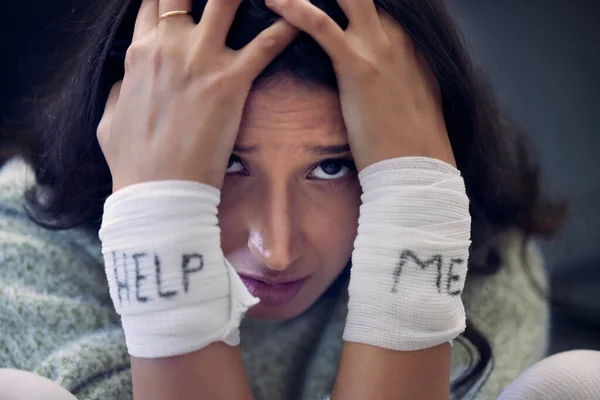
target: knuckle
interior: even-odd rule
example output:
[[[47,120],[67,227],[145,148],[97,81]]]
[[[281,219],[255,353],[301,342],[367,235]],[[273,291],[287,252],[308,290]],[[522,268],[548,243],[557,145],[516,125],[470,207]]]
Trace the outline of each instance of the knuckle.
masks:
[[[201,68],[202,63],[199,63],[197,57],[184,49],[186,48],[176,41],[167,39],[161,42],[157,45],[153,47],[150,58],[148,67],[153,75],[165,75],[178,82],[185,82],[198,73]]]
[[[96,137],[98,141],[101,145],[105,144],[108,139],[108,135],[110,127],[110,122],[109,122],[107,117],[102,117],[97,127],[96,132]]]
[[[294,2],[291,0],[280,0],[278,4],[278,8],[282,11],[284,12],[289,10],[293,5]]]
[[[267,55],[269,55],[277,51],[278,43],[278,42],[277,38],[273,35],[265,35],[258,40],[259,50]]]
[[[206,89],[208,93],[212,93],[216,98],[224,100],[229,99],[233,95],[235,86],[235,81],[234,77],[232,73],[228,71],[219,71],[207,77],[206,84]]]
[[[151,41],[149,40],[141,40],[135,42],[130,45],[126,52],[125,59],[125,72],[141,68],[148,69],[155,72],[168,65],[177,65],[181,64],[178,60],[181,58],[179,48],[166,40]]]
[[[155,77],[164,73],[165,70],[172,74],[173,70],[171,67],[178,64],[174,59],[174,51],[167,46],[161,44],[154,46],[148,50],[147,55],[144,61],[146,64],[144,67],[147,71],[148,76]]]
[[[125,58],[125,67],[126,71],[130,70],[140,63],[142,58],[144,58],[144,54],[146,50],[138,43],[135,42],[130,45],[126,51]]]
[[[148,60],[147,60],[151,65],[155,66],[159,66],[164,63],[168,64],[174,62],[174,58],[176,57],[176,53],[174,48],[166,43],[163,42],[155,46],[149,51]]]
[[[314,18],[311,18],[312,31],[314,31],[316,35],[317,34],[321,34],[325,33],[328,28],[330,27],[330,23],[331,21],[328,15],[323,12],[319,12]]]
[[[397,49],[394,48],[389,41],[384,41],[379,47],[379,52],[380,56],[383,61],[388,63],[393,61],[397,53]]]
[[[147,67],[148,61],[152,61],[156,47],[149,43],[144,41],[136,41],[131,44],[127,50],[125,56],[125,72],[138,69],[142,66]]]

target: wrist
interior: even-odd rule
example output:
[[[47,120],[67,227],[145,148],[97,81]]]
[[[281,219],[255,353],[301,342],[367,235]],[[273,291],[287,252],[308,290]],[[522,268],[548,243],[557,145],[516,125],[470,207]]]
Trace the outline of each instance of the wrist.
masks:
[[[363,192],[358,231],[354,247],[349,292],[348,312],[344,339],[396,350],[416,350],[431,347],[451,340],[464,330],[466,318],[460,295],[466,278],[470,243],[470,227],[469,202],[460,173],[456,168],[440,160],[422,157],[406,157],[386,160],[371,165],[359,173]]]
[[[100,235],[108,284],[115,309],[121,316],[129,353],[134,356],[152,358],[173,356],[200,349],[216,341],[223,341],[234,346],[240,337],[234,335],[246,310],[258,302],[248,292],[233,268],[224,257],[221,249],[217,213],[219,190],[197,182],[183,181],[159,181],[129,186],[109,197],[106,202]]]
[[[359,172],[371,165],[381,161],[403,157],[421,157],[430,158],[442,161],[455,167],[457,166],[453,151],[446,130],[437,130],[441,133],[432,134],[428,132],[422,135],[418,135],[419,142],[412,141],[400,134],[383,136],[378,140],[372,138],[367,142],[365,141],[358,146],[360,151],[353,152],[354,159]]]

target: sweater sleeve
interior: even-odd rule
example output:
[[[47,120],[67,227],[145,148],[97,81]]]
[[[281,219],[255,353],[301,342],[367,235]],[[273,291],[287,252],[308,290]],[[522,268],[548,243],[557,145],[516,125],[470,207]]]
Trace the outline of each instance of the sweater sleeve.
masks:
[[[22,199],[24,189],[33,182],[33,172],[21,159],[13,159],[0,170],[0,368],[10,368],[31,371],[52,380],[83,400],[115,398],[122,399],[132,398],[130,364],[119,317],[115,312],[110,298],[97,236],[85,230],[51,231],[40,227],[29,220],[23,210]]]

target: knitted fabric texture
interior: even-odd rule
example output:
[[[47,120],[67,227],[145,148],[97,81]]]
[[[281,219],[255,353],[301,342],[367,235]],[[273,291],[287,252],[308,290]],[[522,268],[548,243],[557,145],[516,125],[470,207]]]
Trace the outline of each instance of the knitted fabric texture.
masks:
[[[15,159],[0,170],[0,368],[13,368],[31,371],[55,381],[82,400],[132,399],[130,363],[121,326],[110,299],[97,232],[81,229],[49,231],[34,224],[25,215],[22,204],[23,190],[33,183],[33,171],[19,159]],[[347,310],[347,283],[342,282],[339,296],[324,296],[299,317],[285,321],[264,321],[246,318],[241,325],[241,344],[246,367],[256,400],[313,400],[326,398],[332,389],[341,353],[343,332]],[[466,399],[495,399],[507,385],[528,367],[544,357],[547,349],[549,313],[548,304],[537,295],[521,261],[519,231],[496,236],[487,246],[502,257],[502,269],[493,276],[469,275],[462,295],[467,315],[492,345],[493,360]],[[451,380],[455,381],[478,361],[474,345],[461,335],[455,340],[452,351]],[[540,286],[547,289],[547,280],[538,248],[531,242],[527,249],[527,257],[531,273]]]

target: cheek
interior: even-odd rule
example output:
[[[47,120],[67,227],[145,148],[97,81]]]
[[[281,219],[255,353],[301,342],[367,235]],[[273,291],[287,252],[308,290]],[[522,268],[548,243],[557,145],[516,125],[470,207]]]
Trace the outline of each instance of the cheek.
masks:
[[[222,192],[221,202],[218,208],[218,215],[219,225],[221,232],[221,246],[223,251],[226,255],[237,249],[247,246],[247,226],[245,223],[245,213],[243,207],[245,204],[242,199],[236,200],[236,197],[229,193]]]
[[[308,229],[308,234],[310,242],[320,255],[325,267],[344,266],[350,258],[357,230],[360,201],[360,191],[353,186],[339,190],[329,190],[321,195],[319,201],[311,202],[313,210],[308,210],[305,214],[309,220],[305,224]]]

